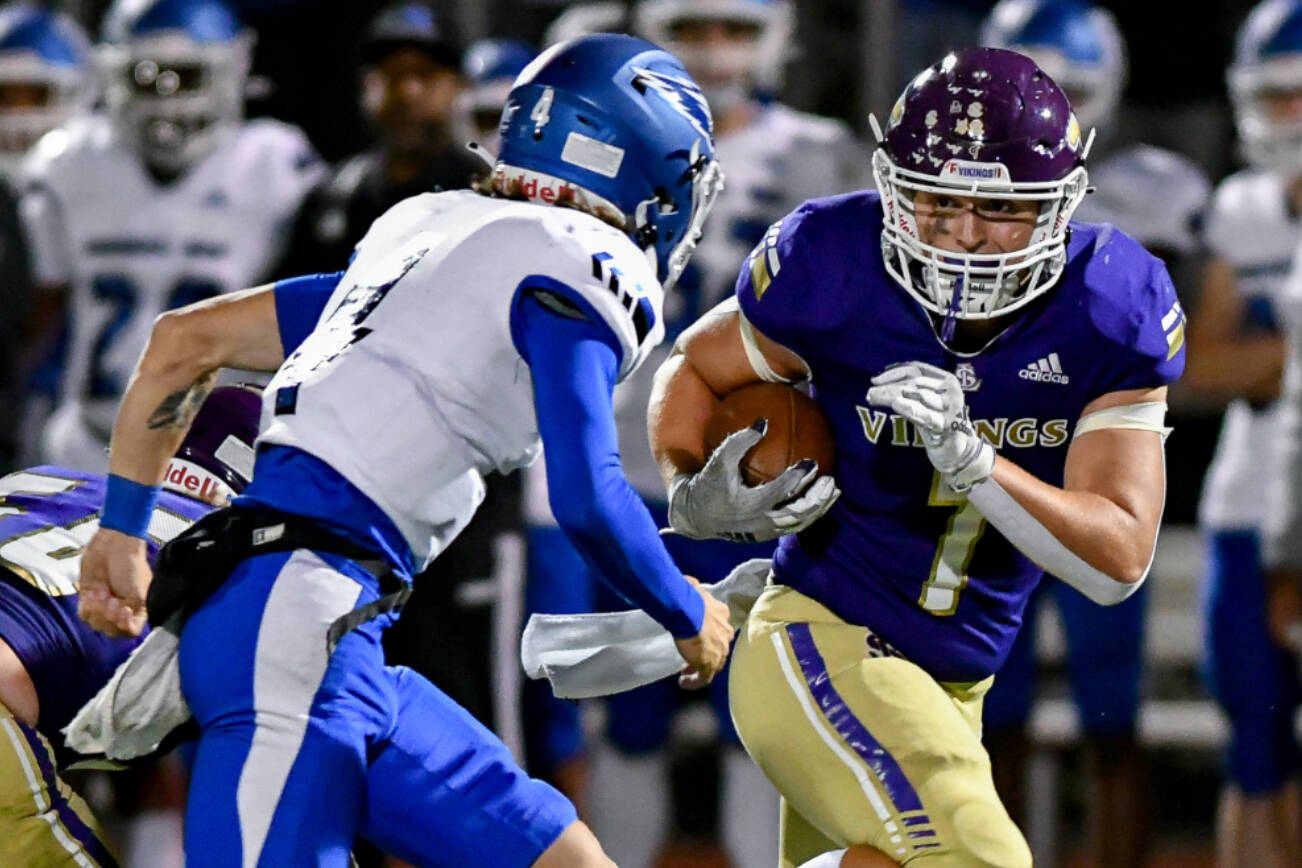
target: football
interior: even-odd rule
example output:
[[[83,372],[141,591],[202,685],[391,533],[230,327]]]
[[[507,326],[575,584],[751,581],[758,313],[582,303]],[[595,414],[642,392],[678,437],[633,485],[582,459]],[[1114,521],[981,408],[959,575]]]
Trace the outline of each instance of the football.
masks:
[[[833,470],[835,456],[833,436],[830,424],[822,410],[814,400],[796,388],[776,383],[759,383],[743,387],[726,395],[707,422],[705,434],[706,455],[710,454],[731,433],[744,429],[760,419],[768,420],[768,429],[763,439],[747,453],[742,462],[743,477],[748,485],[757,485],[774,479],[790,466],[803,459],[817,460],[821,474]]]

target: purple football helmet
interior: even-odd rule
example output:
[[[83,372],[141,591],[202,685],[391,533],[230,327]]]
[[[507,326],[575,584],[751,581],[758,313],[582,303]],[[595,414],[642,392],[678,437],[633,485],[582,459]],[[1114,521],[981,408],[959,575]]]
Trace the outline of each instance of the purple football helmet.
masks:
[[[215,388],[200,408],[186,437],[170,462],[162,488],[193,498],[219,503],[243,491],[253,476],[254,444],[259,431],[262,403],[261,386],[240,385]]]
[[[1016,310],[1053,287],[1065,267],[1067,223],[1087,191],[1086,144],[1064,92],[1031,59],[1010,50],[968,47],[949,54],[914,78],[896,102],[884,134],[874,117],[871,121],[879,143],[873,155],[873,169],[884,212],[881,242],[887,272],[928,311],[946,318],[946,332],[956,320],[988,319]],[[914,196],[918,191],[953,196],[1038,202],[1040,212],[1026,248],[1006,254],[952,252],[922,242],[914,212]]]

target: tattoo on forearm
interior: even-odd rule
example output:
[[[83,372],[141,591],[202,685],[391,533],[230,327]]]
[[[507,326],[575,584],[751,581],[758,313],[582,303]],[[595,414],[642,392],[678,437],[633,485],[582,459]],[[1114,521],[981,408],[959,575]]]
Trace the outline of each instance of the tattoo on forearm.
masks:
[[[168,428],[184,428],[190,424],[198,410],[214,386],[217,375],[215,370],[202,376],[190,386],[176,391],[163,400],[150,416],[146,425],[152,430]]]

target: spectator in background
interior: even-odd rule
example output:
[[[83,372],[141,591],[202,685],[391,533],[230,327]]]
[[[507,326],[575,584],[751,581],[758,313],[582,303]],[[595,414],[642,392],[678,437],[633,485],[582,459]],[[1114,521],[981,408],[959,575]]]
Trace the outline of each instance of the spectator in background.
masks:
[[[1210,684],[1232,725],[1217,826],[1218,865],[1224,868],[1293,866],[1302,863],[1302,835],[1299,831],[1298,746],[1292,722],[1300,700],[1296,660],[1282,647],[1283,629],[1276,629],[1273,643],[1268,626],[1280,627],[1287,597],[1269,600],[1261,550],[1262,534],[1284,527],[1268,562],[1296,569],[1302,533],[1296,522],[1300,492],[1294,487],[1285,500],[1271,505],[1263,495],[1277,477],[1296,485],[1298,469],[1296,330],[1293,334],[1287,398],[1276,408],[1285,356],[1283,325],[1296,326],[1299,273],[1287,276],[1302,236],[1302,7],[1300,0],[1266,0],[1251,12],[1239,31],[1237,49],[1228,77],[1242,153],[1250,167],[1226,178],[1218,187],[1207,221],[1206,239],[1214,257],[1207,268],[1200,305],[1190,326],[1188,383],[1231,400],[1202,503],[1201,520],[1209,547],[1206,619]],[[1281,463],[1269,459],[1274,445],[1279,443]]]
[[[487,166],[468,152],[454,134],[454,108],[464,86],[461,74],[462,46],[452,22],[430,6],[413,0],[388,6],[379,13],[366,30],[361,79],[361,101],[364,113],[375,126],[376,145],[339,163],[309,200],[298,217],[288,254],[279,271],[284,275],[310,273],[326,267],[345,267],[355,245],[373,221],[399,201],[422,192],[467,187],[476,174],[486,172]]]
[[[984,740],[990,752],[997,787],[1013,818],[1025,829],[1027,815],[1025,797],[1030,717],[1037,666],[1035,655],[1037,612],[1047,596],[1054,598],[1068,640],[1067,672],[1084,733],[1091,787],[1089,848],[1096,864],[1132,868],[1142,865],[1151,834],[1148,819],[1148,774],[1137,732],[1147,591],[1144,587],[1118,606],[1102,608],[1061,581],[1046,577],[1030,601],[1020,632],[984,703]],[[1117,111],[1127,72],[1126,44],[1110,13],[1082,0],[1004,0],[993,9],[981,32],[982,45],[1013,49],[1032,58],[1065,91],[1084,133],[1097,132],[1091,152],[1093,194],[1085,198],[1076,215],[1082,221],[1112,223],[1162,258],[1176,275],[1181,261],[1196,253],[1194,226],[1206,205],[1210,188],[1204,174],[1185,157],[1143,144],[1109,154],[1106,145],[1114,138]]]
[[[89,67],[90,40],[71,18],[29,3],[13,3],[0,8],[0,302],[6,315],[0,319],[0,427],[0,472],[13,468],[23,447],[21,421],[24,417],[25,394],[30,389],[35,371],[48,355],[57,355],[55,346],[33,344],[23,332],[32,329],[42,331],[33,312],[29,258],[19,222],[17,199],[22,161],[34,142],[72,114],[90,107],[94,80]],[[58,364],[50,363],[40,411],[33,409],[35,420],[30,427],[36,430],[51,410]],[[30,345],[29,353],[19,354],[19,346]],[[34,441],[38,432],[32,429],[27,437]]]
[[[707,96],[715,122],[716,148],[728,177],[695,255],[666,304],[668,340],[617,396],[617,418],[624,472],[662,526],[667,524],[666,493],[647,440],[646,410],[655,368],[666,358],[676,333],[731,293],[740,266],[773,222],[808,198],[854,190],[866,184],[869,159],[843,123],[794,110],[775,99],[794,46],[792,5],[784,0],[646,0],[631,9],[633,31],[679,57]],[[671,787],[670,730],[680,705],[688,698],[671,679],[609,698],[605,746],[593,758],[588,800],[593,828],[623,868],[678,864],[674,860],[726,855],[739,868],[775,863],[776,793],[740,747],[729,716],[726,676],[710,686],[707,697],[718,729],[703,754],[679,766],[685,770],[720,767],[721,781],[697,777]],[[593,580],[575,581],[587,568],[542,507],[531,510],[529,604],[533,611],[568,612],[627,607]],[[535,743],[543,752],[539,772],[572,787],[581,779],[582,742],[576,706],[535,694],[527,700]],[[665,540],[677,563],[704,582],[721,580],[742,560],[771,555],[775,544],[746,545],[669,536]],[[582,14],[568,13],[548,32],[572,36],[579,26],[622,27],[625,14],[618,4],[582,4]],[[528,504],[547,503],[540,473],[530,473]],[[545,695],[545,684],[526,687]]]

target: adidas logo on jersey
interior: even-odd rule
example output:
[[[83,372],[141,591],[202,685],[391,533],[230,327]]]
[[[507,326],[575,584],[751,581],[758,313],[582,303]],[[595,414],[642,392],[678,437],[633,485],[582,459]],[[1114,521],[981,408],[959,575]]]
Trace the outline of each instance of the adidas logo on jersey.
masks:
[[[1047,382],[1065,385],[1069,383],[1069,377],[1063,373],[1057,353],[1051,353],[1046,356],[1020,370],[1018,374],[1020,378],[1038,382]]]

